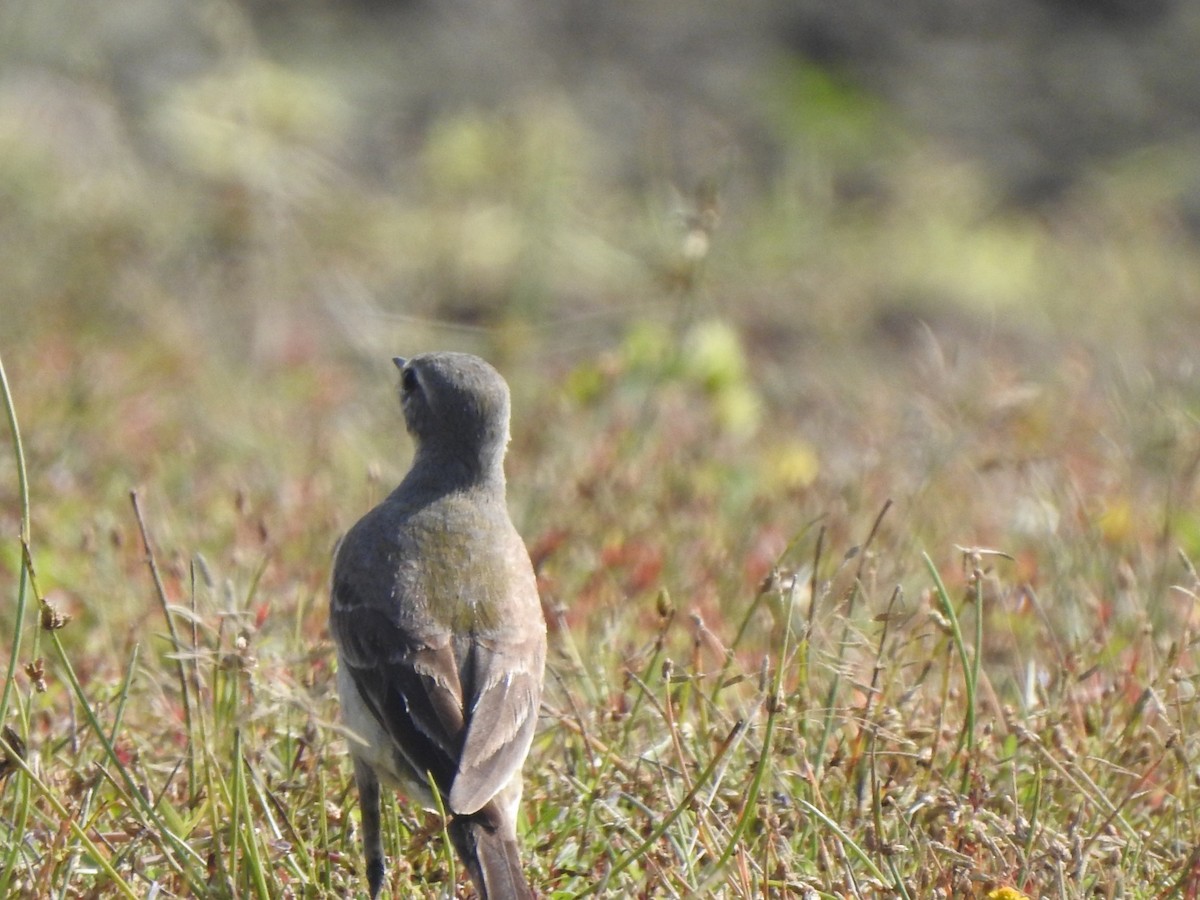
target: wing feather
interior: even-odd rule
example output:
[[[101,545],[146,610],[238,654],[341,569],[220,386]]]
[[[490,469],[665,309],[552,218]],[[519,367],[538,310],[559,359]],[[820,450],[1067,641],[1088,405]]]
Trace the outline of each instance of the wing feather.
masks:
[[[540,704],[540,677],[544,656],[544,636],[539,633],[519,644],[501,644],[476,639],[473,645],[474,675],[465,740],[449,800],[450,808],[459,813],[474,813],[500,791],[521,768],[533,738]]]
[[[443,793],[448,793],[456,773],[463,746],[464,716],[461,685],[448,631],[418,636],[407,633],[380,611],[367,606],[338,603],[331,617],[331,627],[338,644],[341,664],[347,668],[364,703],[390,737],[399,754],[411,769],[409,775],[424,784],[428,772]]]

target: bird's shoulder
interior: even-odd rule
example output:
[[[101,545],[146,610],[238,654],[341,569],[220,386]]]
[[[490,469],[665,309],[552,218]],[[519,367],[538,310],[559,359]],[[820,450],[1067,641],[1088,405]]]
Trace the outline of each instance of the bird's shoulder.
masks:
[[[414,499],[401,488],[361,518],[347,533],[338,550],[333,577],[334,610],[363,605],[446,618],[458,622],[464,615],[475,616],[498,604],[522,608],[536,604],[536,588],[528,553],[509,516],[504,502],[459,491]]]

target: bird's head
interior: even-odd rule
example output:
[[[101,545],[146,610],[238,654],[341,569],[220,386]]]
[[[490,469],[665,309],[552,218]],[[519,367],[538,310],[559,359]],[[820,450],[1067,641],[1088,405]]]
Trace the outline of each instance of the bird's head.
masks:
[[[393,360],[401,372],[399,394],[407,429],[416,442],[418,456],[464,463],[486,476],[501,467],[509,436],[510,394],[505,380],[489,363],[474,355],[450,352],[434,352],[406,359],[397,357]]]

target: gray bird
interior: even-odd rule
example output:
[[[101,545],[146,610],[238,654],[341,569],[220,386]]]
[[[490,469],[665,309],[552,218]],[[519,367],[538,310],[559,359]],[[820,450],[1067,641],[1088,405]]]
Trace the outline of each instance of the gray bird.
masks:
[[[508,514],[503,463],[509,436],[510,397],[506,382],[490,364],[469,354],[439,352],[394,361],[401,371],[400,398],[407,429],[415,441],[415,457],[402,483],[348,532],[337,551],[333,577],[330,624],[339,659],[338,684],[361,804],[368,887],[374,899],[385,877],[379,811],[380,782],[400,789],[427,808],[447,811],[449,836],[483,900],[525,900],[534,896],[522,872],[515,823],[522,790],[522,767],[533,738],[542,693],[546,629],[529,555]]]

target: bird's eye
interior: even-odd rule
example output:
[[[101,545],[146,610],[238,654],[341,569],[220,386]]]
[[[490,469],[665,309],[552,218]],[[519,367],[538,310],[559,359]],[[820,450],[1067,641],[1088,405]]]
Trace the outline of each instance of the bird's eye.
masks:
[[[419,385],[419,381],[415,370],[411,368],[405,368],[402,374],[402,388],[405,393],[411,393],[418,389]]]

